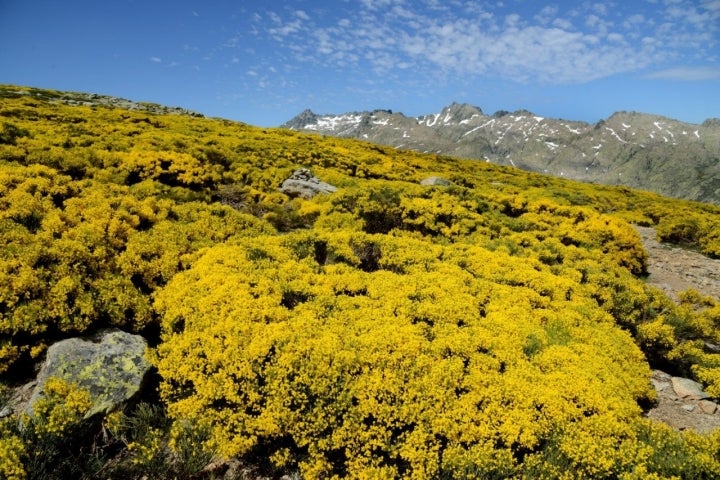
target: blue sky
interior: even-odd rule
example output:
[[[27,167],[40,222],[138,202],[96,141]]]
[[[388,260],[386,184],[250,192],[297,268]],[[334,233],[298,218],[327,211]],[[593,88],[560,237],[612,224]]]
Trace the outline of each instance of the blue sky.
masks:
[[[490,112],[525,108],[543,116],[594,122],[622,109],[665,115],[695,124],[720,115],[720,0],[537,1],[375,0],[192,1],[188,0],[0,0],[0,83],[99,93],[187,108],[203,113],[263,126],[277,126],[308,107],[317,113],[337,113],[384,108],[414,116],[438,112],[453,101],[470,103]]]

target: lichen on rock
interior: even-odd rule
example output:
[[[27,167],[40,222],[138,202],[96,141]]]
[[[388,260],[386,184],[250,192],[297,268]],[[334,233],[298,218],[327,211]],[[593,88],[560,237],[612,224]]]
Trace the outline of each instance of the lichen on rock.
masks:
[[[26,413],[32,414],[33,406],[43,395],[44,386],[49,378],[57,378],[73,383],[90,393],[92,405],[84,417],[88,418],[98,413],[111,411],[119,405],[133,398],[140,392],[146,376],[151,368],[151,364],[145,355],[147,343],[143,337],[116,330],[105,331],[90,339],[72,338],[55,343],[48,350],[46,359],[41,368],[33,394],[25,409]]]

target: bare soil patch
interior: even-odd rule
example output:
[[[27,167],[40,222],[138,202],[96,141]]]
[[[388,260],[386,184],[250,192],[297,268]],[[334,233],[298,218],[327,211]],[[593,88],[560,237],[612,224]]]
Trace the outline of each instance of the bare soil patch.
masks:
[[[658,242],[654,228],[644,227],[636,227],[642,239],[649,256],[649,275],[647,279],[648,283],[661,289],[677,302],[678,293],[691,288],[705,295],[720,299],[720,260],[712,259],[697,252]]]
[[[647,227],[636,227],[641,236],[649,257],[647,283],[660,289],[677,302],[679,293],[692,288],[704,295],[720,299],[720,260],[712,259],[693,251],[657,242],[655,230]],[[663,371],[655,370],[651,379],[658,395],[658,404],[646,413],[648,417],[665,423],[679,430],[692,429],[706,434],[720,426],[720,407],[710,399],[684,396],[673,388],[672,377]]]

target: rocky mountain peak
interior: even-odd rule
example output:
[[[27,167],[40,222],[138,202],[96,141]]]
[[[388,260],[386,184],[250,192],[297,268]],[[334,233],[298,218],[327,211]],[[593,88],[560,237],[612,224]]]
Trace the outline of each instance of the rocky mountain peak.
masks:
[[[459,103],[453,102],[452,104],[442,109],[440,113],[425,115],[417,117],[418,122],[426,125],[430,127],[439,127],[445,125],[452,125],[467,124],[474,119],[486,116],[480,108],[464,103]]]
[[[452,115],[460,120],[470,119],[474,116],[485,116],[481,108],[465,103],[458,103],[454,102],[449,106],[444,108],[442,113],[448,113]]]
[[[468,104],[454,102],[439,112],[414,118],[384,110],[336,115],[315,115],[307,109],[283,127],[349,138],[356,138],[394,147],[474,159],[577,180],[641,188],[676,197],[720,203],[720,119],[709,119],[699,126],[656,115],[622,111],[592,125],[585,122],[546,118],[523,109],[512,112],[501,110],[488,117],[480,108]]]
[[[317,122],[319,116],[309,109],[305,109],[299,114],[284,124],[283,123],[282,128],[295,129],[303,129],[307,125],[311,125]]]

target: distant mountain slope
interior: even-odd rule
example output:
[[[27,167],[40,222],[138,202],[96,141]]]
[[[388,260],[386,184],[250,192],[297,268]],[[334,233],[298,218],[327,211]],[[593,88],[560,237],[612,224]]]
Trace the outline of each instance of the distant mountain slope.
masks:
[[[494,163],[584,181],[640,188],[671,196],[720,204],[720,119],[707,120],[701,125],[690,124],[659,116],[632,112],[619,112],[596,124],[540,117],[528,111],[503,112],[488,115],[472,105],[454,103],[438,113],[415,118],[385,110],[348,113],[340,115],[316,115],[308,109],[282,126],[289,129],[316,132],[327,135],[362,139],[399,148],[484,160]]]

